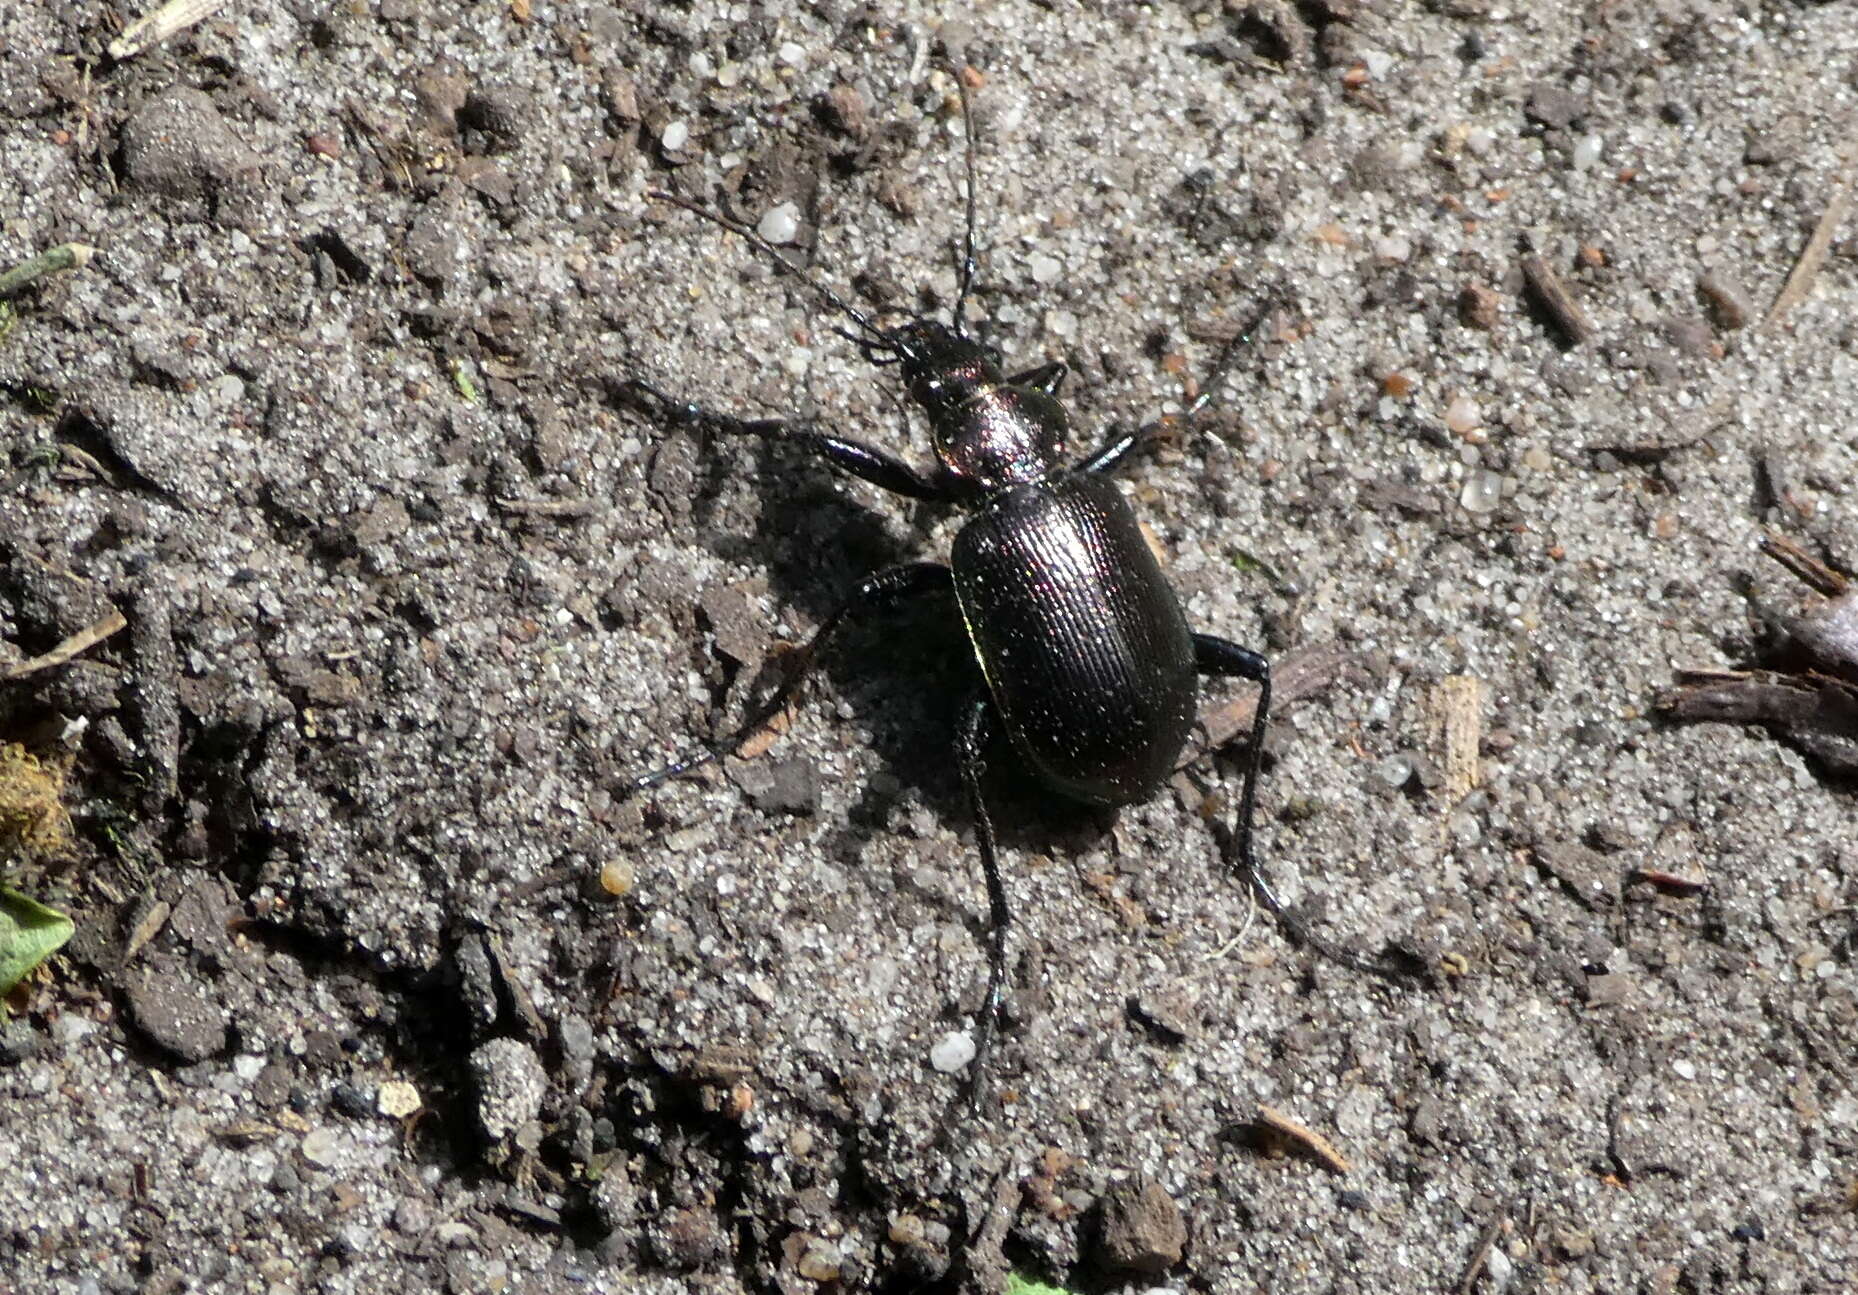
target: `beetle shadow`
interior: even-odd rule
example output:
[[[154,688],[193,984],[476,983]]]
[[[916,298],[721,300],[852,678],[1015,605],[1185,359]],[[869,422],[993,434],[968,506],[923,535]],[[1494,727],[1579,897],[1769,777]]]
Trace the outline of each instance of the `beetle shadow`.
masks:
[[[712,552],[725,560],[761,572],[774,608],[793,611],[816,629],[841,607],[862,579],[886,567],[917,561],[942,561],[924,526],[946,516],[946,506],[888,497],[874,507],[843,490],[844,476],[802,451],[767,440],[720,438],[701,449],[701,483],[691,511]],[[794,726],[843,727],[831,713],[848,702],[882,770],[898,787],[918,790],[937,817],[964,816],[965,798],[953,766],[954,720],[981,679],[952,596],[932,593],[886,611],[851,616],[819,658],[797,704]],[[827,847],[837,859],[855,859],[868,841],[888,830],[889,816],[902,794],[883,788],[884,779],[866,777]],[[745,479],[755,500],[749,520],[722,505],[727,478]],[[781,677],[779,663],[771,663],[750,690],[755,699],[766,697]],[[868,438],[921,464],[917,445],[898,445],[895,433]]]

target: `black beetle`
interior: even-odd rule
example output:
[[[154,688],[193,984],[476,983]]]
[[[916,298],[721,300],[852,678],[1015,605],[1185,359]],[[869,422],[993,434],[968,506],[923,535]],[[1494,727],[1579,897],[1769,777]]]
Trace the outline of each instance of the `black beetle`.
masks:
[[[673,194],[650,195],[691,211],[742,237],[856,325],[842,332],[873,364],[897,366],[908,393],[930,422],[937,465],[929,476],[875,446],[786,419],[740,419],[674,400],[643,381],[627,381],[624,390],[650,398],[662,419],[708,431],[788,442],[822,458],[837,470],[908,498],[952,503],[970,512],[952,545],[950,562],[901,564],[870,575],[827,617],[772,696],[737,731],[698,754],[633,781],[635,791],[700,767],[733,750],[788,706],[823,646],[849,617],[933,592],[953,593],[984,680],[966,707],[956,740],[957,760],[975,823],[990,907],[989,974],[969,1092],[982,1078],[1002,997],[1010,917],[982,787],[983,757],[997,720],[1022,760],[1050,789],[1087,804],[1114,808],[1150,797],[1175,768],[1195,722],[1199,675],[1239,677],[1259,686],[1231,856],[1296,940],[1345,965],[1378,974],[1400,974],[1388,965],[1364,960],[1320,938],[1284,905],[1254,865],[1250,838],[1272,685],[1269,662],[1254,650],[1190,629],[1179,601],[1111,474],[1156,434],[1204,409],[1245,333],[1228,342],[1205,388],[1180,418],[1117,434],[1090,455],[1072,463],[1069,418],[1055,395],[1068,367],[1057,361],[1007,377],[996,350],[963,334],[959,321],[974,278],[974,132],[962,84],[968,139],[965,251],[951,325],[918,316],[887,330],[799,269],[749,226]]]

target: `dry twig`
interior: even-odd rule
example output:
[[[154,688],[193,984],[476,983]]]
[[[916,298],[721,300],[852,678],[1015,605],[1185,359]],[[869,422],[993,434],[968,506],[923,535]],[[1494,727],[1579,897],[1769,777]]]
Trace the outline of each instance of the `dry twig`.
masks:
[[[73,634],[42,655],[23,661],[0,672],[0,681],[13,680],[66,663],[92,646],[124,628],[127,622],[121,612],[113,610],[93,624]]]

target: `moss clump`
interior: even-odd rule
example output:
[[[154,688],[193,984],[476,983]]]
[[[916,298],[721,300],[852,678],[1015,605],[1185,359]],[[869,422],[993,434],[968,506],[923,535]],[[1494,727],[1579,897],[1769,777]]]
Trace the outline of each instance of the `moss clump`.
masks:
[[[63,853],[71,843],[71,820],[63,802],[68,769],[62,763],[40,760],[17,743],[0,743],[0,859],[10,855],[43,858]]]

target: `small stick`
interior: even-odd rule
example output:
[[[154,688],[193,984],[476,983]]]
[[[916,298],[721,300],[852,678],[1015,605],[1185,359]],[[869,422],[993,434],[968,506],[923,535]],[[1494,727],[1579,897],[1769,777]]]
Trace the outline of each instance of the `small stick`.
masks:
[[[1794,540],[1781,534],[1763,538],[1760,545],[1762,552],[1785,567],[1797,577],[1823,595],[1836,598],[1844,593],[1850,581],[1815,558]]]
[[[1540,255],[1532,252],[1522,257],[1520,267],[1529,288],[1571,345],[1579,346],[1592,338],[1594,331],[1593,326],[1548,261]]]
[[[1327,1138],[1268,1105],[1259,1105],[1257,1124],[1266,1131],[1299,1146],[1326,1168],[1338,1174],[1350,1172],[1351,1164]]]
[[[1479,1242],[1468,1263],[1457,1287],[1458,1295],[1470,1295],[1481,1273],[1496,1242],[1508,1223],[1507,1215],[1499,1214],[1489,1223],[1480,1237]]]
[[[492,502],[498,510],[509,514],[544,517],[575,518],[589,515],[599,508],[598,502],[590,499],[549,499],[495,498]]]
[[[228,0],[170,0],[133,23],[106,48],[111,58],[119,60],[138,54],[183,30],[202,21],[225,4]]]
[[[1333,683],[1355,659],[1334,643],[1308,644],[1285,654],[1273,668],[1273,696],[1276,709],[1318,693]],[[1184,769],[1250,729],[1256,708],[1256,693],[1248,693],[1208,712],[1201,719],[1198,732],[1182,753],[1175,768]]]
[[[1820,270],[1838,227],[1843,221],[1852,202],[1854,174],[1858,166],[1858,149],[1848,148],[1847,159],[1837,183],[1837,189],[1822,215],[1794,267],[1772,305],[1764,321],[1764,328],[1774,328],[1783,315],[1803,299]]]
[[[76,243],[65,243],[54,247],[0,274],[0,298],[8,297],[46,274],[67,269],[82,268],[90,261],[96,250],[92,246]]]
[[[64,664],[97,643],[123,629],[127,623],[122,612],[112,609],[108,614],[93,624],[71,635],[46,653],[14,665],[0,672],[0,681],[15,680],[36,672]]]

